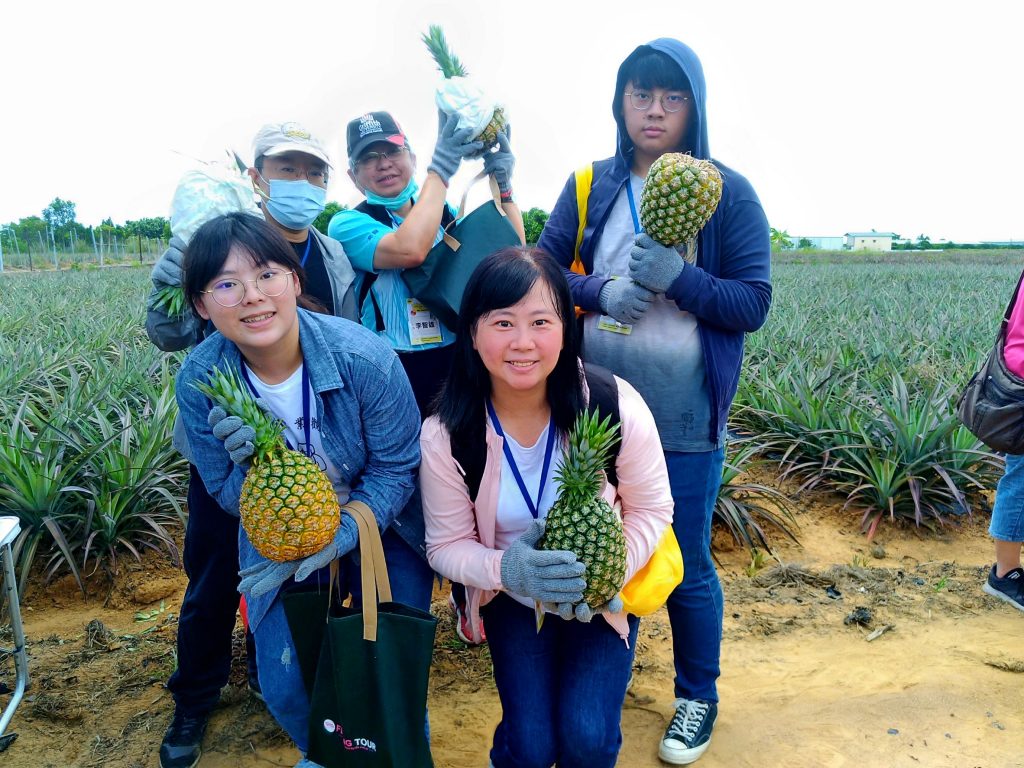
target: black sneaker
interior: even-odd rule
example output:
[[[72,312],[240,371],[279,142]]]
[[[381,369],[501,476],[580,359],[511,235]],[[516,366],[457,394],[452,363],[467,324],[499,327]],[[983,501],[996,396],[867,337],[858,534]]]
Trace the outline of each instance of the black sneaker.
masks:
[[[717,718],[717,704],[701,700],[689,700],[681,698],[675,701],[676,711],[666,731],[659,748],[659,756],[662,761],[675,765],[683,765],[693,763],[705,752],[709,745],[713,728]]]
[[[182,712],[176,709],[172,722],[164,735],[159,752],[159,763],[161,768],[195,768],[202,754],[201,745],[208,723],[208,714],[196,715]]]
[[[983,587],[983,591],[990,595],[1006,602],[1019,610],[1024,611],[1024,569],[1019,567],[1011,570],[1002,578],[996,577],[996,568],[993,564],[986,583]]]

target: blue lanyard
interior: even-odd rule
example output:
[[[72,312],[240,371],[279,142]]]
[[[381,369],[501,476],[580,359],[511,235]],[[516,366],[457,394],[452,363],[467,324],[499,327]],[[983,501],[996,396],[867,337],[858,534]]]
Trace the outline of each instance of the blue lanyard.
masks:
[[[552,419],[549,423],[547,440],[536,504],[531,497],[513,456],[508,440],[505,436],[491,402],[488,400],[486,404],[490,418],[497,434],[503,438],[503,451],[512,471],[513,475],[530,512],[534,519],[538,519],[540,506],[553,452],[556,429]]]
[[[633,195],[631,179],[627,179],[626,186],[627,195],[634,228],[634,234],[640,234],[642,230],[640,224],[637,213],[635,200]]]
[[[312,238],[313,240],[313,235],[310,233],[308,233],[307,243],[305,251],[300,263],[300,266],[305,267],[308,258],[310,253]]]
[[[303,427],[305,442],[305,455],[312,457],[315,453],[311,443],[311,426],[310,413],[311,409],[310,396],[310,383],[307,369],[303,361],[301,378],[303,419]],[[240,368],[242,376],[255,398],[259,398],[260,394],[256,389],[249,376],[245,365],[241,364]],[[295,450],[286,439],[286,444],[289,449]]]

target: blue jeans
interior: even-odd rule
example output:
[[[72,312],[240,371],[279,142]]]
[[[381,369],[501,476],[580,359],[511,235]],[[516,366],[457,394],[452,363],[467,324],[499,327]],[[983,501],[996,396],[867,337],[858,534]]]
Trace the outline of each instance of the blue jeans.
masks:
[[[714,507],[722,477],[725,450],[724,446],[714,451],[693,453],[665,452],[674,507],[673,528],[682,552],[684,564],[684,580],[668,598],[667,607],[672,631],[675,674],[674,686],[676,698],[696,699],[718,702],[716,682],[720,674],[720,655],[723,621],[723,594],[711,555],[711,524]]]
[[[634,657],[639,618],[629,616],[629,645],[600,617],[588,624],[560,619],[557,615],[547,614],[540,634],[536,630],[534,611],[501,593],[481,610],[488,641],[496,684],[502,707],[502,720],[496,728],[490,758],[495,768],[548,768],[556,764],[561,768],[614,768],[622,742],[621,712]]]
[[[989,533],[994,539],[1010,542],[1024,542],[1024,456],[1007,454],[1005,458],[1006,465],[1004,474],[998,483],[995,503],[990,524]]]
[[[310,704],[302,679],[281,597],[284,592],[294,590],[327,588],[329,570],[325,567],[304,582],[296,583],[290,580],[284,584],[255,632],[260,683],[268,709],[293,740],[304,755],[308,748],[308,724]],[[433,572],[424,560],[397,534],[388,528],[381,536],[392,590],[393,600],[429,612],[433,585]],[[360,570],[351,554],[341,559],[340,584],[342,594],[352,593],[355,606],[361,604]]]

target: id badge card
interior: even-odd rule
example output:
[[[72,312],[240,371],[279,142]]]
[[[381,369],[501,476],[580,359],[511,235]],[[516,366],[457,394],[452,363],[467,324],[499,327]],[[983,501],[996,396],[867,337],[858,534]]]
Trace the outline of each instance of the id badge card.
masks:
[[[623,335],[630,335],[632,330],[632,324],[622,323],[607,315],[601,315],[598,322],[597,329]]]
[[[413,346],[417,346],[434,343],[442,342],[441,325],[437,318],[431,313],[429,309],[416,299],[410,298],[407,302],[407,313],[410,342]]]

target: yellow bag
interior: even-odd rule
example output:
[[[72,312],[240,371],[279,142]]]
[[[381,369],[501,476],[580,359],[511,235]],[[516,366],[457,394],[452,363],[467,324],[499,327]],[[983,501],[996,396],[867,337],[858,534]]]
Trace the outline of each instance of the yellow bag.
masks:
[[[656,548],[648,561],[629,581],[621,591],[624,610],[639,617],[653,613],[663,606],[670,594],[683,580],[684,566],[681,552],[671,524],[665,530]]]

